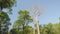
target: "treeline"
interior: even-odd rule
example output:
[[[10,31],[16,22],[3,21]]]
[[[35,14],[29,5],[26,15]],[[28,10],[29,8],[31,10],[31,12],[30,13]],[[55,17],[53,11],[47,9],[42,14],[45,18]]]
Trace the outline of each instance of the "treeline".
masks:
[[[18,17],[18,18],[14,23],[11,30],[9,32],[9,28],[11,27],[9,27],[11,24],[10,20],[9,15],[13,13],[10,12],[12,11],[12,7],[15,5],[16,1],[17,0],[0,0],[0,34],[33,34],[34,32],[34,28],[35,30],[35,34],[37,34],[37,29],[35,24],[35,28],[31,26],[30,27],[31,23],[33,23],[34,20],[33,19],[30,15],[31,15],[29,11],[27,10],[21,10],[17,13],[19,14]],[[60,21],[59,23],[53,24],[52,23],[40,25],[39,24],[40,34],[60,34]],[[6,9],[6,11],[2,11],[5,9]],[[10,11],[7,11],[8,10]],[[29,26],[29,24],[30,24],[30,25]]]
[[[55,23],[57,24],[48,23],[50,24],[46,24],[42,26],[41,24],[40,27],[40,33],[43,34],[60,34],[60,23]]]
[[[29,11],[25,10],[21,10],[17,13],[19,14],[18,18],[15,22],[12,29],[10,31],[11,34],[34,34],[34,28],[35,30],[35,34],[37,34],[37,28],[35,23],[35,28],[31,26],[30,26],[33,21],[33,19],[30,15]],[[59,23],[53,24],[51,23],[47,24],[39,25],[40,34],[60,34],[60,21]],[[29,24],[30,24],[30,25],[29,26]]]
[[[50,23],[48,24],[39,25],[40,33],[41,34],[60,34],[60,23],[57,23],[55,24]],[[34,32],[34,28],[33,27],[28,25],[29,26],[25,26],[24,29],[23,31],[22,26],[21,25],[19,29],[18,27],[16,28],[12,28],[10,32],[11,33],[15,34],[20,33],[18,34],[23,34],[23,32],[24,30],[24,34],[33,34]],[[37,29],[35,27],[35,34],[37,34]]]

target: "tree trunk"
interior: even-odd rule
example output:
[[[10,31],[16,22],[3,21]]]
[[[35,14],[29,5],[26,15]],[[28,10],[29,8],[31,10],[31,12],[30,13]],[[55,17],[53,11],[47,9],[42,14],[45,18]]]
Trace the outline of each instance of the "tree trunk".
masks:
[[[36,16],[36,22],[38,34],[40,34],[39,26],[38,21],[38,16]]]
[[[24,23],[23,26],[23,32],[22,33],[24,34]]]

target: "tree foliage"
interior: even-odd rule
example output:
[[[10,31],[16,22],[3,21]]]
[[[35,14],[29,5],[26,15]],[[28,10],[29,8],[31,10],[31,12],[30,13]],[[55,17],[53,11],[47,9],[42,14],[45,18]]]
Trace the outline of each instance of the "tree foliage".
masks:
[[[19,14],[18,19],[14,24],[15,28],[17,27],[19,32],[20,28],[22,32],[23,30],[23,34],[25,33],[24,30],[27,31],[25,30],[26,26],[28,26],[29,23],[33,22],[33,20],[28,11],[26,10],[21,10],[17,13]]]
[[[15,3],[15,0],[0,0],[0,7],[1,9],[6,8],[12,7]]]
[[[10,24],[10,19],[7,13],[2,11],[0,11],[0,34],[1,34],[1,32],[5,33],[5,30],[7,32],[9,28],[8,27],[11,23]],[[2,29],[1,30],[1,28],[2,28]],[[7,34],[7,33],[6,32],[6,34]]]
[[[10,11],[11,11],[11,7],[14,5],[15,1],[16,0],[0,0],[0,34],[8,34],[9,25],[11,24],[10,21],[10,19],[7,13],[1,10],[8,8],[9,10]]]

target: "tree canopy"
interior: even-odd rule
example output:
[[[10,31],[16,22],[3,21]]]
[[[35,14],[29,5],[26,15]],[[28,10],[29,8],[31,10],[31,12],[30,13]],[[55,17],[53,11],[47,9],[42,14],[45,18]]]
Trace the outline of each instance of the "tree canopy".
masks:
[[[0,0],[0,7],[1,9],[6,8],[8,8],[13,6],[15,2],[15,0]]]

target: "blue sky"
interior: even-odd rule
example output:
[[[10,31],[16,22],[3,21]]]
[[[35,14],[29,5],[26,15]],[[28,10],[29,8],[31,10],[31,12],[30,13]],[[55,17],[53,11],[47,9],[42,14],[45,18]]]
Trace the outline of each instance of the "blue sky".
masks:
[[[60,22],[59,21],[59,19],[58,19],[60,16],[60,0],[17,0],[17,6],[15,7],[13,7],[13,12],[12,10],[13,14],[11,16],[10,14],[11,22],[13,25],[14,21],[16,21],[18,17],[18,11],[21,10],[25,10],[26,9],[30,11],[32,8],[31,7],[36,4],[38,4],[40,7],[40,5],[45,8],[46,11],[40,16],[39,17],[39,24],[48,24],[49,22],[54,23]],[[31,8],[31,9],[30,10],[30,8]]]

